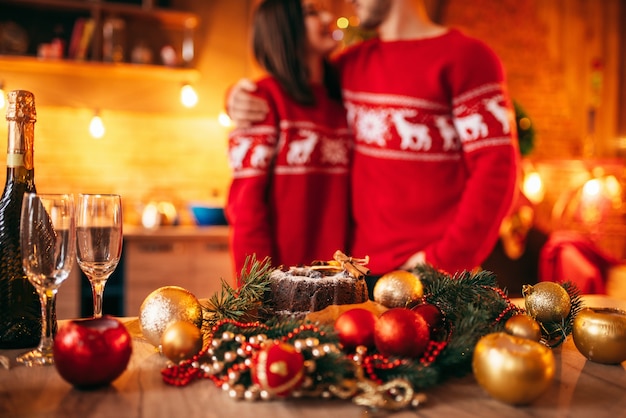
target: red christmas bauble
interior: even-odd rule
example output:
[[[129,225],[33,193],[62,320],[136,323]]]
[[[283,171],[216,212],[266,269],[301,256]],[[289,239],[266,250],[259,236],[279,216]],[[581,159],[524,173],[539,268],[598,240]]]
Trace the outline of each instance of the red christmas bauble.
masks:
[[[422,303],[412,308],[413,311],[422,316],[429,326],[432,334],[433,334],[439,331],[443,325],[443,315],[440,309],[436,306],[432,304],[428,303]]]
[[[378,351],[385,356],[393,356],[417,358],[423,354],[427,347],[430,340],[430,330],[428,325],[422,316],[407,308],[394,308],[385,312],[378,318],[375,328],[375,344]]]
[[[304,356],[299,352],[290,344],[279,342],[275,342],[267,346],[255,354],[252,359],[252,364],[251,373],[253,382],[259,385],[260,388],[275,396],[288,396],[293,390],[298,388],[302,382],[304,375]]]
[[[355,308],[344,312],[336,319],[334,326],[335,331],[337,332],[341,343],[348,351],[361,345],[370,348],[374,348],[374,328],[378,317],[372,312],[366,309],[360,308]]]

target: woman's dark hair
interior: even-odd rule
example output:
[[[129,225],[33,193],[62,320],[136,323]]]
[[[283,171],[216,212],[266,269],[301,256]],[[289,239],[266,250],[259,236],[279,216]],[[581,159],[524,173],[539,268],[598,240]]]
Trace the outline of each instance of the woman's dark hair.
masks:
[[[253,49],[254,57],[261,66],[280,83],[290,97],[301,104],[315,104],[315,99],[308,80],[308,73],[306,57],[307,43],[303,9],[300,0],[265,0],[258,7],[255,13],[253,27]],[[324,66],[324,83],[331,97],[339,99],[340,95],[338,78],[333,68],[325,61]]]

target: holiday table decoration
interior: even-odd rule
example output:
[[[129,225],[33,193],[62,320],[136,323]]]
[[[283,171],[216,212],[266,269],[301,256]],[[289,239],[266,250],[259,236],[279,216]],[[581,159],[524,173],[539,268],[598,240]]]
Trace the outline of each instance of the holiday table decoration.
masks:
[[[497,287],[495,275],[487,271],[459,272],[452,275],[427,265],[418,266],[411,273],[422,285],[422,296],[411,304],[425,306],[418,311],[406,308],[376,309],[371,304],[383,306],[376,302],[343,306],[331,323],[273,315],[267,305],[268,277],[272,270],[270,259],[260,261],[250,257],[239,278],[241,285],[237,290],[224,282],[221,293],[213,297],[204,305],[205,315],[203,333],[207,342],[202,350],[190,359],[170,362],[162,372],[163,380],[170,385],[185,386],[198,379],[209,379],[234,399],[255,400],[270,400],[278,398],[316,397],[349,399],[358,404],[370,407],[395,410],[422,405],[426,397],[420,391],[434,387],[455,376],[462,376],[471,372],[474,349],[481,337],[504,330],[505,324],[511,317],[527,312],[511,302],[504,291]],[[402,332],[393,331],[393,327],[380,328],[379,334],[391,338],[386,346],[353,345],[367,340],[366,335],[353,334],[351,328],[360,313],[352,311],[364,307],[370,312],[380,312],[374,326],[374,339],[381,320],[387,313],[396,325],[409,317],[413,323],[411,345],[421,345],[417,352],[393,351],[406,345],[402,338],[410,329],[404,323]],[[546,348],[559,345],[569,333],[574,316],[582,306],[575,287],[563,284],[571,303],[569,315],[555,323],[541,323],[541,342]],[[540,343],[512,336],[533,345]],[[271,357],[269,350],[277,350]],[[274,359],[268,363],[263,357]],[[265,373],[266,379],[258,378]]]

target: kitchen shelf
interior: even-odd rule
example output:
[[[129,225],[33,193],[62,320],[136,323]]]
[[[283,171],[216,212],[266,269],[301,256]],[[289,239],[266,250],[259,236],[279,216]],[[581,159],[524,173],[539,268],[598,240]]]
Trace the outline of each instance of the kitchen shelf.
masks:
[[[169,67],[158,65],[153,65],[122,63],[109,63],[94,61],[87,61],[44,59],[27,56],[20,56],[0,55],[0,70],[5,78],[9,78],[6,73],[15,73],[36,75],[55,76],[79,75],[83,77],[96,79],[109,78],[123,79],[131,81],[135,79],[159,81],[170,81],[182,83],[195,83],[199,77],[199,73],[195,68]]]

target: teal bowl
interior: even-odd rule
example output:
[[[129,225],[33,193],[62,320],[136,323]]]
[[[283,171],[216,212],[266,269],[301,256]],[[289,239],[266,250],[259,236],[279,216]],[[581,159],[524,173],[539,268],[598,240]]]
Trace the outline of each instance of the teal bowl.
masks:
[[[227,221],[225,216],[224,207],[211,206],[204,204],[195,204],[193,203],[189,205],[189,208],[195,221],[197,225],[204,226],[227,225]]]

